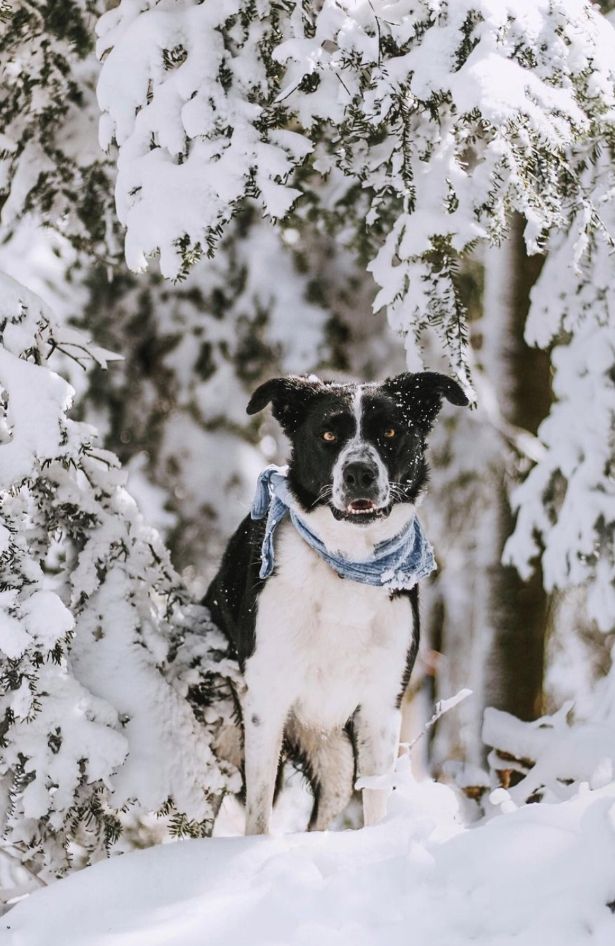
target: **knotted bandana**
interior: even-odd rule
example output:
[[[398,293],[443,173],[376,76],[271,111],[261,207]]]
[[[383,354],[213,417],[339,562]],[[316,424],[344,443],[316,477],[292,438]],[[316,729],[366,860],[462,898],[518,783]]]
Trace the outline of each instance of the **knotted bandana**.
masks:
[[[375,586],[385,587],[391,590],[409,590],[436,568],[432,548],[424,533],[417,515],[413,517],[396,536],[377,544],[371,557],[365,560],[355,561],[348,559],[339,552],[331,552],[293,508],[293,498],[287,483],[287,468],[270,465],[259,475],[251,515],[254,520],[267,519],[261,551],[261,562],[260,577],[264,579],[272,574],[275,564],[274,533],[287,514],[300,536],[340,577]]]

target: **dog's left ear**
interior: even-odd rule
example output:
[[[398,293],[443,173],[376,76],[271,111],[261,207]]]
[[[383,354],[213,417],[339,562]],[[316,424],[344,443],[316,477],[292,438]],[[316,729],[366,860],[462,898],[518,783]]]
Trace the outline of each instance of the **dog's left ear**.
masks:
[[[292,434],[300,425],[306,410],[313,399],[324,387],[323,382],[316,378],[307,378],[296,376],[291,377],[270,379],[255,390],[247,406],[247,413],[251,415],[259,412],[271,402],[273,415],[287,434]]]
[[[383,384],[384,391],[394,398],[407,417],[408,424],[418,427],[424,435],[429,433],[441,408],[443,397],[456,406],[467,406],[469,402],[468,398],[458,382],[443,374],[428,371],[419,373],[405,373],[386,380]]]

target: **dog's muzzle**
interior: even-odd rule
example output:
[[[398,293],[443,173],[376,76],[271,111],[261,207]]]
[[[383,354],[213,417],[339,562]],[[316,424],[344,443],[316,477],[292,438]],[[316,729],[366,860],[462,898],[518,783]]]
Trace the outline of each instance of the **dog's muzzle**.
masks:
[[[342,494],[344,509],[349,515],[362,516],[372,514],[377,511],[382,504],[381,487],[378,467],[370,458],[361,460],[352,460],[346,463],[342,470]]]

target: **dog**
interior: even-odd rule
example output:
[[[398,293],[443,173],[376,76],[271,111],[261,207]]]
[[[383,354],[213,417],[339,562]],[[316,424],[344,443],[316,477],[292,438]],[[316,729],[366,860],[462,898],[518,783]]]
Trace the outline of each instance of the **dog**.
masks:
[[[420,532],[415,506],[427,483],[426,441],[445,398],[454,405],[468,405],[468,399],[457,381],[436,372],[404,373],[379,383],[351,384],[322,381],[314,376],[275,378],[257,387],[246,409],[251,416],[269,405],[292,446],[287,471],[270,471],[260,489],[266,505],[255,518],[247,516],[230,539],[220,567],[203,600],[214,622],[225,633],[246,685],[238,698],[243,734],[243,768],[247,835],[268,833],[282,754],[303,768],[315,798],[308,828],[322,831],[345,809],[357,776],[365,781],[362,793],[364,825],[373,825],[385,817],[388,793],[386,776],[392,772],[399,749],[400,706],[415,660],[420,637],[417,575],[408,564],[407,549],[430,571],[430,547]],[[402,552],[406,557],[401,572],[395,563]],[[378,558],[384,548],[393,561]],[[272,517],[270,501],[278,504]]]

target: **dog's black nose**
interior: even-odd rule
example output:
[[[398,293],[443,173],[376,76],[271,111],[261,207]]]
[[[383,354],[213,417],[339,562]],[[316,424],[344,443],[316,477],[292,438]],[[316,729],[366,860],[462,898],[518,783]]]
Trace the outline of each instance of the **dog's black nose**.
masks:
[[[345,486],[349,489],[356,492],[357,490],[368,489],[375,484],[377,477],[377,469],[371,464],[360,461],[355,461],[350,463],[344,468],[343,475],[343,481]]]

